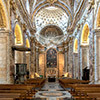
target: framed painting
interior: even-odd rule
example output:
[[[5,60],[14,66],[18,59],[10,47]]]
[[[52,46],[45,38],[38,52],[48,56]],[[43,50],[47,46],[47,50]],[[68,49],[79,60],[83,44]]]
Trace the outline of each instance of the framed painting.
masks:
[[[46,62],[47,68],[56,68],[57,66],[57,51],[55,49],[51,48],[47,51],[46,58]]]

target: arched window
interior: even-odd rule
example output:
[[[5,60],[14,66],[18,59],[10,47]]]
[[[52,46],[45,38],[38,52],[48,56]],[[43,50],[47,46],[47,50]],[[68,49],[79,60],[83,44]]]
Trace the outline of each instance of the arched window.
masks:
[[[88,24],[85,24],[82,31],[81,44],[86,45],[90,44],[89,43],[89,37],[88,39],[90,31],[89,28]]]
[[[30,48],[30,45],[29,40],[30,39],[26,38],[26,47],[29,48]]]
[[[16,23],[15,30],[15,45],[23,45],[23,38],[21,29],[19,25],[17,24]]]
[[[0,1],[0,28],[8,27],[7,26],[5,14],[5,12],[3,8],[4,8],[2,4],[1,3]]]
[[[74,53],[78,53],[78,41],[79,40],[75,39],[74,44]]]
[[[99,6],[97,17],[97,22],[96,26],[99,27],[100,27],[100,8]]]

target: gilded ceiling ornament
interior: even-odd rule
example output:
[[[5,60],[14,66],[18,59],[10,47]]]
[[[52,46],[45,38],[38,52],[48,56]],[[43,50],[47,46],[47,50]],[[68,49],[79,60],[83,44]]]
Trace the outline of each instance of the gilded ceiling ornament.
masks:
[[[59,0],[47,0],[47,3],[48,1],[51,5],[58,1]]]

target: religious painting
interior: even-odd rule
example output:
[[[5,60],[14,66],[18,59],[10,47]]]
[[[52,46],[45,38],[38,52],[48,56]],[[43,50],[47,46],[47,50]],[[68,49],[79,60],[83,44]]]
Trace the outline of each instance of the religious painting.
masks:
[[[57,54],[56,50],[51,48],[51,50],[50,48],[47,52],[47,57],[46,55],[47,63],[46,61],[47,65],[47,68],[53,68],[57,67]]]

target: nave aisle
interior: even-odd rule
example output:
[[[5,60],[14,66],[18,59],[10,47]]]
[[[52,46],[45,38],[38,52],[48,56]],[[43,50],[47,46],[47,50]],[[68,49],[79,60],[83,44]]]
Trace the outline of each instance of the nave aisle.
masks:
[[[41,90],[42,91],[38,91],[35,96],[35,98],[40,98],[42,98],[38,100],[74,100],[72,98],[72,96],[68,91],[64,91],[64,89],[60,86],[58,82],[46,82],[44,86]],[[37,100],[39,99],[35,99]]]

